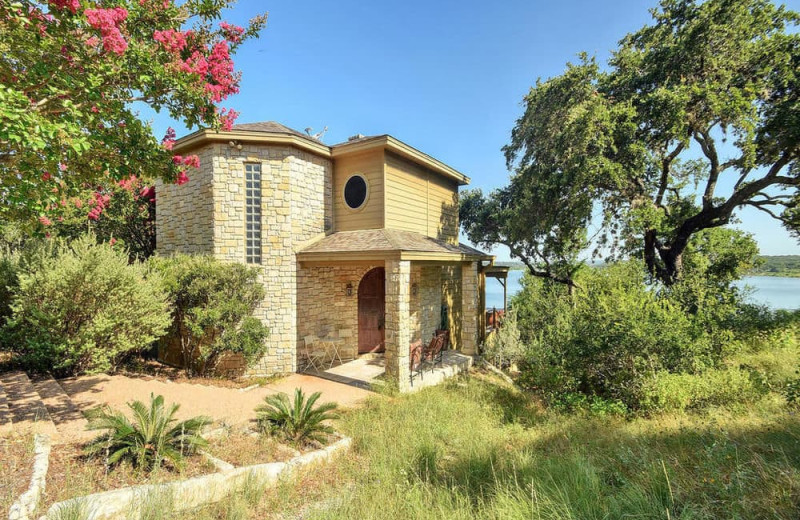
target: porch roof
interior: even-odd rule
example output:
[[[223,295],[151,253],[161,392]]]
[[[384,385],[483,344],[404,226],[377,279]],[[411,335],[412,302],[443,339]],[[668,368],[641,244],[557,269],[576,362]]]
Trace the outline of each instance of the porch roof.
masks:
[[[303,261],[316,261],[392,259],[430,261],[463,261],[492,260],[493,256],[462,243],[456,245],[419,233],[394,229],[367,229],[369,230],[341,231],[327,236],[298,252],[298,260]]]

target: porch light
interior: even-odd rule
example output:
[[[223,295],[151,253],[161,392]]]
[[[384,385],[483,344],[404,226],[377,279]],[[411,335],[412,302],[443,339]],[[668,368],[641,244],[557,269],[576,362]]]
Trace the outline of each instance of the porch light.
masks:
[[[353,292],[353,287],[352,283],[348,283],[346,286],[346,295],[348,296],[352,296]]]

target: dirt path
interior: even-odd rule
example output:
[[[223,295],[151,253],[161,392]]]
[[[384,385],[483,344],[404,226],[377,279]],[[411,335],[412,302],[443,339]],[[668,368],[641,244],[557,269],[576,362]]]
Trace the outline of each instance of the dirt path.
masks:
[[[296,387],[301,387],[307,395],[319,391],[323,394],[319,402],[335,401],[344,407],[354,407],[373,393],[365,390],[320,378],[299,374],[294,374],[266,386],[243,392],[236,389],[185,383],[169,383],[146,377],[139,377],[99,375],[67,379],[59,381],[76,406],[84,411],[103,404],[119,409],[126,409],[125,403],[134,400],[148,401],[151,393],[164,396],[166,403],[180,403],[178,417],[182,419],[198,415],[206,415],[230,425],[243,424],[255,418],[254,408],[263,402],[265,396],[283,391],[291,395]]]

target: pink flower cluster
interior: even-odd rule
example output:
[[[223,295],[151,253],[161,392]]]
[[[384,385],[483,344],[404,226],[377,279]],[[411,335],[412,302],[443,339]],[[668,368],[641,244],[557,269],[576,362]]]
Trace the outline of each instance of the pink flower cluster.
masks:
[[[110,194],[103,194],[99,192],[95,192],[93,196],[93,200],[89,203],[94,205],[88,214],[88,218],[92,220],[98,220],[102,212],[107,206],[110,200]]]
[[[146,199],[150,202],[155,202],[155,189],[153,186],[143,187],[139,193],[140,198]]]
[[[113,52],[119,55],[123,54],[127,48],[128,44],[124,38],[118,26],[127,19],[128,11],[124,8],[117,7],[109,9],[86,9],[85,12],[87,20],[90,26],[101,31],[104,49],[108,52]]]
[[[232,25],[224,21],[220,23],[220,28],[226,40],[234,44],[238,43],[241,41],[245,31],[243,27]]]
[[[49,3],[55,7],[59,9],[66,9],[70,10],[75,15],[80,7],[80,0],[50,0]]]
[[[168,127],[167,131],[161,143],[165,150],[171,151],[174,145],[176,137],[176,132],[172,127]]]
[[[208,60],[210,81],[206,83],[205,90],[210,96],[212,102],[217,103],[231,94],[238,93],[239,89],[236,83],[237,78],[234,72],[234,65],[229,53],[228,41],[221,41],[214,45]]]
[[[222,129],[226,131],[230,131],[236,119],[240,113],[232,109],[223,108],[220,113],[220,117],[221,125]]]
[[[41,224],[45,226],[49,226],[52,225],[52,221],[47,217],[46,216],[42,216],[38,219]]]
[[[172,53],[177,54],[185,48],[187,43],[186,34],[182,32],[171,29],[162,31],[156,30],[153,36],[156,41],[160,43],[165,50]]]
[[[174,155],[172,158],[173,163],[176,165],[183,165],[194,168],[199,168],[200,164],[199,161],[199,157],[196,155],[180,156],[182,155]]]

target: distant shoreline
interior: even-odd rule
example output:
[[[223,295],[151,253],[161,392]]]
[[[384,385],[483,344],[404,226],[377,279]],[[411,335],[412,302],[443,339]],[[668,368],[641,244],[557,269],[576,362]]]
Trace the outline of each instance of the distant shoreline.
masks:
[[[760,276],[777,277],[800,278],[800,255],[763,255],[759,257],[763,262],[762,265],[748,272],[745,276]],[[526,269],[526,266],[520,262],[499,262],[495,265],[501,265],[509,268],[513,271],[521,271]]]

